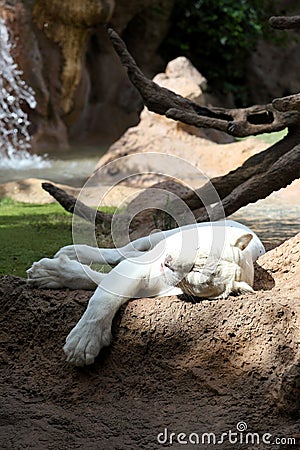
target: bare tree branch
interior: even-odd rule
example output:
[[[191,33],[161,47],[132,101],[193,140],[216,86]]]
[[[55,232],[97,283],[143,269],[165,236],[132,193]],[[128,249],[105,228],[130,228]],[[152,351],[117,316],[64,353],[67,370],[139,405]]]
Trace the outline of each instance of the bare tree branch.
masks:
[[[287,153],[300,142],[300,129],[295,126],[289,128],[289,132],[284,138],[265,150],[248,158],[241,166],[225,175],[213,178],[210,182],[195,191],[191,191],[187,194],[182,196],[182,198],[192,210],[199,208],[201,200],[202,198],[204,204],[207,205],[214,202],[215,194],[211,195],[212,190],[211,185],[213,185],[221,199],[223,199],[229,195],[231,191],[232,191],[255,175],[267,172],[272,165],[280,158]],[[289,169],[294,176],[294,180],[300,176],[294,170],[293,165],[288,165]],[[248,199],[250,202],[251,196]]]
[[[228,133],[236,137],[246,137],[250,135],[257,135],[263,133],[267,133],[282,130],[288,126],[299,122],[300,116],[292,112],[283,114],[278,112],[271,104],[260,106],[256,105],[242,110],[231,110],[232,115],[234,120],[230,121],[223,120],[201,116],[196,114],[172,108],[165,113],[166,117],[176,120],[198,127],[206,127],[217,129]],[[266,123],[257,124],[249,122],[257,120],[265,121]],[[242,112],[245,114],[238,114]]]
[[[300,145],[294,145],[299,142],[300,131],[294,131],[284,139],[266,150],[249,158],[242,166],[224,176],[213,179],[212,183],[217,190],[222,202],[216,206],[209,206],[215,199],[215,195],[210,200],[211,190],[211,182],[195,192],[192,191],[187,195],[181,197],[191,209],[198,222],[217,220],[223,217],[224,211],[226,217],[249,203],[253,203],[288,185],[295,179],[300,177]],[[49,183],[43,183],[43,188],[53,196],[67,211],[78,215],[84,219],[98,226],[102,225],[107,231],[111,224],[112,216],[90,208],[61,189]],[[155,224],[147,211],[132,225],[131,233],[135,238],[150,232],[154,228],[158,226],[165,230],[168,223],[163,215],[157,215]],[[160,187],[163,188],[163,182]]]
[[[289,17],[283,16],[273,16],[269,19],[269,23],[273,28],[278,29],[284,30],[285,29],[299,29],[300,27],[300,16],[293,16]]]
[[[221,119],[223,109],[219,108],[210,108],[203,107],[165,88],[161,87],[152,81],[145,77],[128,51],[124,42],[112,28],[108,29],[108,34],[116,52],[117,52],[123,66],[127,68],[129,77],[134,86],[138,89],[143,99],[145,104],[150,110],[162,115],[164,115],[169,108],[183,108],[192,112],[199,112],[211,117],[215,117],[220,116]]]
[[[250,203],[255,203],[257,200],[265,198],[273,192],[285,187],[291,183],[295,179],[300,177],[300,145],[297,145],[271,165],[270,169],[265,173],[261,173],[253,176],[246,181],[235,188],[222,202],[226,217],[232,214],[242,207]],[[214,208],[210,208],[209,215],[204,207],[194,211],[196,219],[199,222],[210,220],[217,220],[223,217],[223,213],[222,208],[217,207],[214,213]]]
[[[159,114],[164,115],[175,120],[179,120],[190,125],[213,128],[220,130],[237,137],[241,137],[268,132],[282,130],[287,126],[295,124],[300,122],[300,114],[297,112],[282,112],[274,108],[273,104],[261,105],[256,105],[248,108],[234,109],[230,109],[211,107],[209,108],[201,106],[165,88],[161,87],[144,76],[129,53],[123,41],[114,30],[109,29],[108,33],[112,43],[124,67],[128,68],[128,75],[131,81],[140,93],[146,106],[152,111]]]
[[[279,111],[285,112],[286,111],[299,111],[300,113],[300,93],[280,98],[277,98],[272,101],[272,105]]]
[[[70,195],[62,189],[50,183],[42,183],[42,188],[58,201],[65,210],[82,218],[96,225],[101,225],[105,226],[110,225],[112,218],[112,214],[103,213],[87,206],[79,200],[74,197]]]

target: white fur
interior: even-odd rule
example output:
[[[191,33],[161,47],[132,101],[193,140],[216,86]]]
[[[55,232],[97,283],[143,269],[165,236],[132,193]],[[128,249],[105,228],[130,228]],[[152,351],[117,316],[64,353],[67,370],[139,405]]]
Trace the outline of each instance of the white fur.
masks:
[[[87,309],[80,320],[67,337],[64,349],[68,361],[78,366],[92,363],[102,347],[109,345],[111,338],[111,326],[113,318],[120,306],[131,298],[173,295],[185,293],[208,298],[225,298],[232,292],[253,292],[253,263],[265,250],[258,237],[246,227],[234,221],[221,221],[186,226],[165,232],[159,232],[137,240],[119,249],[104,249],[94,248],[84,245],[69,246],[61,248],[52,260],[45,258],[34,264],[28,271],[28,281],[31,285],[43,288],[93,289],[98,286],[90,300]],[[86,263],[116,264],[116,267],[107,274],[95,272]]]

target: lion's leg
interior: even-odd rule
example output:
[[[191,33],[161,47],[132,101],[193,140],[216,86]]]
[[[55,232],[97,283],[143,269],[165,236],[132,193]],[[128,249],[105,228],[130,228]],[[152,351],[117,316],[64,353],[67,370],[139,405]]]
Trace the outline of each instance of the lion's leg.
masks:
[[[63,255],[67,256],[69,259],[78,261],[84,264],[88,264],[95,263],[104,265],[109,264],[115,265],[127,257],[121,249],[113,249],[92,247],[87,245],[81,244],[77,244],[73,245],[69,245],[61,248],[54,256],[55,259]],[[135,250],[132,256],[137,256],[141,253]]]
[[[109,345],[111,338],[111,327],[113,318],[121,305],[127,302],[131,298],[143,296],[170,295],[181,293],[179,289],[175,289],[167,285],[164,277],[161,271],[161,261],[164,257],[163,254],[155,260],[151,259],[156,251],[157,247],[150,252],[138,258],[123,261],[118,265],[103,279],[90,300],[87,309],[80,320],[67,337],[64,349],[67,356],[67,361],[78,366],[93,363],[95,358],[103,347]]]
[[[108,248],[103,248],[93,247],[82,244],[69,245],[61,248],[54,256],[56,258],[62,255],[65,255],[72,260],[76,260],[84,264],[90,264],[92,263],[116,265],[117,264],[125,259],[139,257],[144,253],[152,249],[167,236],[176,232],[177,229],[164,232],[160,232],[152,233],[151,235],[137,239],[122,247],[110,249]]]
[[[63,288],[92,290],[96,288],[106,275],[95,271],[89,267],[78,262],[70,260],[67,256],[63,255],[54,259],[44,258],[39,261],[34,263],[31,268],[27,270],[28,284],[34,287],[49,289],[58,289]]]

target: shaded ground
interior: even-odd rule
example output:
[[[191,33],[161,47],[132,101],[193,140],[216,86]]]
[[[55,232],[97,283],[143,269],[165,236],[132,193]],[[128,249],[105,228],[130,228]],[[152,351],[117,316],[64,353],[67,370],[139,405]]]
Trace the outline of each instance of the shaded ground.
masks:
[[[169,448],[271,449],[300,448],[300,364],[299,342],[300,335],[299,276],[300,234],[260,258],[256,273],[256,294],[212,301],[172,297],[161,299],[131,300],[116,316],[113,329],[114,339],[112,346],[101,353],[96,363],[90,367],[79,369],[68,366],[64,361],[62,350],[65,337],[84,311],[90,294],[83,291],[62,291],[29,289],[22,279],[10,276],[2,277],[0,283],[0,300],[1,316],[0,339],[2,344],[0,356],[1,378],[0,449],[103,449],[129,450]],[[218,440],[223,432],[236,432],[238,422],[246,422],[249,432],[259,433],[260,443],[230,443],[226,438],[224,444],[201,443],[202,433],[215,433]],[[173,444],[169,444],[171,432],[197,433],[200,438],[200,445],[180,445],[173,436]],[[168,428],[168,444],[159,444],[156,436]],[[272,445],[266,445],[261,442],[263,433],[270,433]],[[286,438],[296,438],[297,444],[288,446]],[[276,438],[282,439],[283,444],[275,442]]]

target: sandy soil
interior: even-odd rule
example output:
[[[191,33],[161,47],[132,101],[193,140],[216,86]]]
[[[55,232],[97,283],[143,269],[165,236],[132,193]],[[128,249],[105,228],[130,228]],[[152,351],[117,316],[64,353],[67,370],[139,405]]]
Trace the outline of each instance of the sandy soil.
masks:
[[[256,294],[248,296],[230,297],[226,300],[211,301],[176,297],[133,300],[121,309],[113,322],[113,345],[101,353],[94,365],[80,369],[65,364],[62,348],[65,337],[84,311],[90,294],[84,291],[40,290],[29,288],[22,279],[9,276],[0,278],[1,325],[0,329],[1,351],[0,355],[1,371],[0,449],[101,449],[132,450],[170,448],[175,449],[210,448],[251,450],[268,448],[277,449],[300,448],[300,356],[299,352],[300,330],[299,284],[300,266],[300,234],[260,258],[256,270]],[[215,433],[217,441],[222,433],[235,432],[246,423],[248,432],[259,434],[260,443],[234,443],[226,440],[221,444],[200,443],[204,433]],[[187,438],[196,439],[195,432],[200,440],[199,446],[189,443],[184,445],[177,442],[179,432],[186,433]],[[294,445],[275,443],[276,438],[282,439],[293,438],[298,442]],[[262,435],[270,432],[273,445],[262,444]],[[161,445],[156,437],[167,429],[167,437],[160,435]],[[247,432],[239,431],[239,439],[245,439]]]

